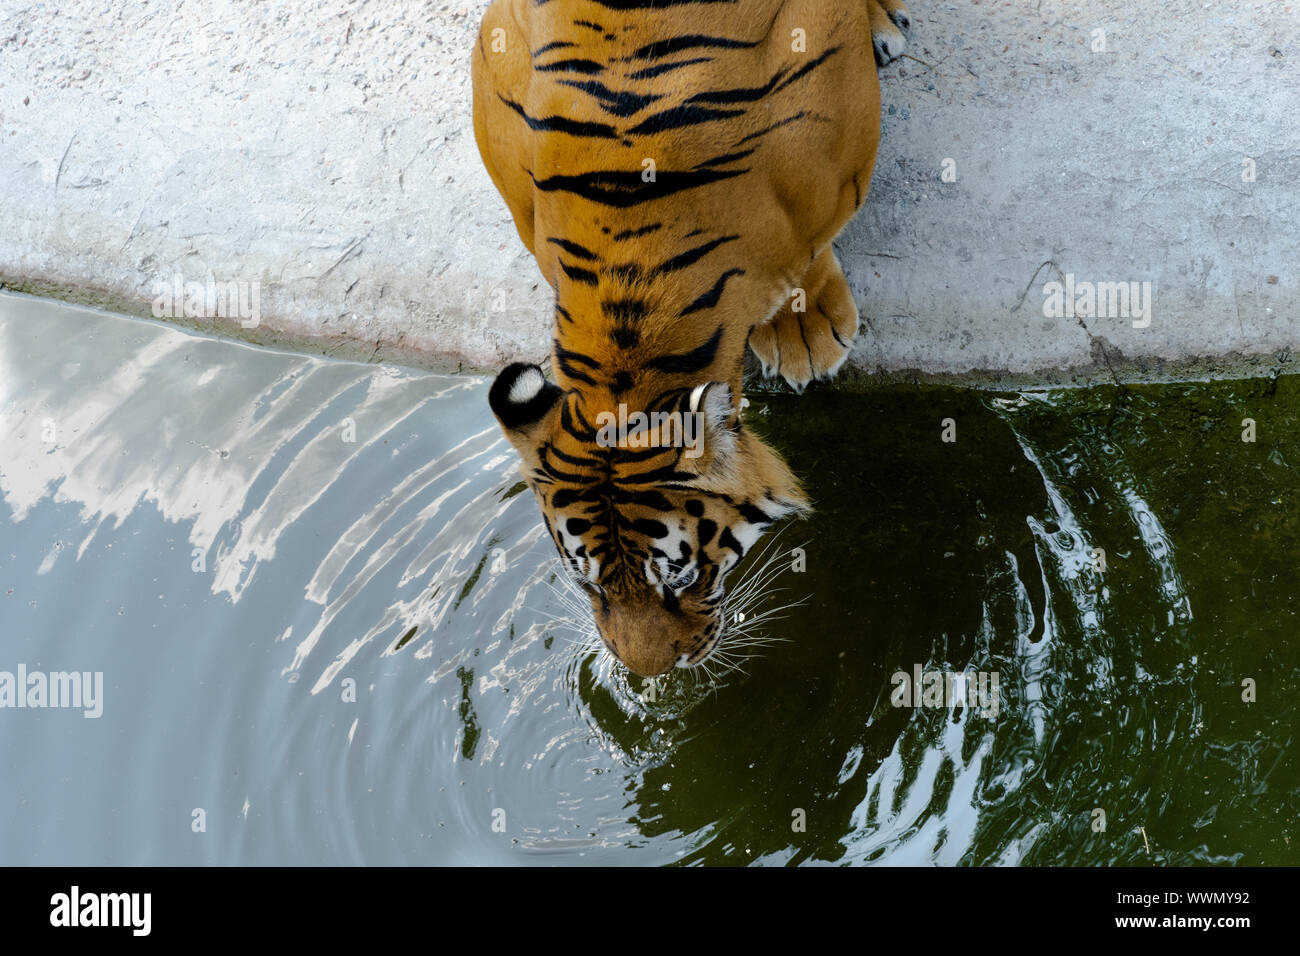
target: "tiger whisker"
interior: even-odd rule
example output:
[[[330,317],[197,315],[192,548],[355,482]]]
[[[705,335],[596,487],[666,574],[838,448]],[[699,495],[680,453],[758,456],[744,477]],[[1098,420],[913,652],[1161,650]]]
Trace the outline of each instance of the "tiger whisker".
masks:
[[[778,561],[782,558],[781,550],[776,547],[790,526],[786,525],[764,542],[760,551],[752,558],[749,568],[758,567],[757,571],[747,570],[745,577],[740,583],[739,588],[744,586],[774,567],[779,567]]]
[[[769,583],[785,569],[783,563],[776,563],[775,556],[772,560],[762,566],[739,584],[729,595],[730,603],[743,603],[752,595],[762,592]]]
[[[739,631],[730,633],[727,637],[727,647],[733,647],[742,646],[742,644],[757,643],[769,644],[784,643],[792,643],[791,639],[766,635],[761,632],[754,632]]]

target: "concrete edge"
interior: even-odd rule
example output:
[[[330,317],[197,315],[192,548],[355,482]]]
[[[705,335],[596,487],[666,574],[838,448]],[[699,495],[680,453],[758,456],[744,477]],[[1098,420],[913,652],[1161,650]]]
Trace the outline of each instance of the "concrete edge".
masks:
[[[960,373],[844,366],[833,381],[815,386],[851,392],[896,385],[922,385],[1000,391],[1089,387],[1099,385],[1131,385],[1276,377],[1300,372],[1300,359],[1289,349],[1165,360],[1147,356],[1129,357],[1101,336],[1091,336],[1091,361],[1086,364],[1016,373],[1007,368],[975,368]],[[47,278],[0,273],[0,292],[52,299],[159,322],[264,347],[374,364],[395,364],[442,374],[494,375],[499,369],[468,365],[453,353],[442,354],[392,341],[364,341],[347,334],[325,336],[306,334],[289,320],[263,319],[256,328],[245,328],[233,319],[155,319],[150,301],[103,285],[65,284]],[[770,393],[792,392],[784,383],[761,380],[754,356],[746,354],[746,385]],[[536,356],[535,360],[545,365],[547,356]]]

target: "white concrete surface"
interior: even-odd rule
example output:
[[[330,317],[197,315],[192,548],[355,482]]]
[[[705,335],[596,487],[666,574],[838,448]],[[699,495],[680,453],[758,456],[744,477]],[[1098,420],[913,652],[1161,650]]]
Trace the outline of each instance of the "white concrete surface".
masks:
[[[544,356],[549,334],[549,294],[478,159],[470,125],[469,51],[485,0],[327,0],[195,3],[0,0],[0,284],[148,315],[160,282],[257,283],[260,323],[245,330],[238,318],[183,321],[260,341],[437,368],[493,369],[512,358]],[[881,153],[868,204],[838,245],[866,321],[852,364],[861,372],[970,381],[1060,381],[1268,371],[1289,367],[1300,337],[1296,264],[1300,259],[1300,3],[1259,0],[914,0],[910,54],[882,72],[886,112]],[[1124,317],[1045,317],[1043,284],[1067,273],[1078,282],[1151,282],[1155,307],[1145,329]]]

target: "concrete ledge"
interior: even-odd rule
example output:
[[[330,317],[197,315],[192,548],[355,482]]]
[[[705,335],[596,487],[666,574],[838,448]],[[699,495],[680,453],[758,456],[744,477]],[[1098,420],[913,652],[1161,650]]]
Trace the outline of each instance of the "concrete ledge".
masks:
[[[85,0],[23,4],[0,20],[0,285],[148,316],[160,281],[257,283],[261,322],[247,330],[235,319],[181,318],[182,323],[270,344],[434,368],[484,370],[547,353],[551,297],[479,161],[471,133],[468,53],[485,3],[319,0],[186,6],[147,2],[108,9]],[[837,245],[866,320],[847,382],[906,379],[1013,385],[1256,374],[1286,370],[1300,342],[1300,262],[1299,9],[1260,0],[1094,0],[1086,5],[1060,0],[915,0],[910,54],[882,72],[886,112],[881,150],[868,204]],[[1069,275],[1078,283],[1150,282],[1155,299],[1148,327],[1123,316],[1045,316],[1043,285]]]

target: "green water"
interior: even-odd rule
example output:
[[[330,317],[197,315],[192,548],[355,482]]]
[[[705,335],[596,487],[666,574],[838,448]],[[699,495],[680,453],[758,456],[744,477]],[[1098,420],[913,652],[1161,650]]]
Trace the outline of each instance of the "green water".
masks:
[[[1098,389],[1019,397],[940,389],[897,388],[858,395],[816,394],[755,402],[761,426],[804,475],[819,512],[784,538],[806,540],[806,571],[784,579],[808,601],[776,629],[793,641],[754,666],[743,687],[700,705],[715,729],[684,744],[640,793],[647,828],[692,828],[725,819],[729,838],[691,856],[712,863],[765,854],[786,859],[994,862],[1012,858],[1028,864],[1289,863],[1300,861],[1300,777],[1295,756],[1300,678],[1296,582],[1300,550],[1300,379]],[[889,675],[921,663],[938,669],[1001,671],[1001,722],[891,707]],[[1026,605],[1042,620],[1045,592],[1051,608],[1047,639],[1026,618]],[[808,834],[791,837],[792,807],[808,810]],[[1256,681],[1256,702],[1243,702],[1245,678]],[[1255,442],[1242,441],[1246,417],[1255,420]]]

